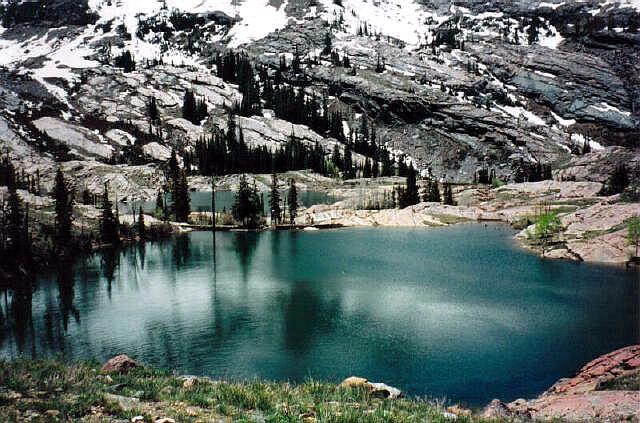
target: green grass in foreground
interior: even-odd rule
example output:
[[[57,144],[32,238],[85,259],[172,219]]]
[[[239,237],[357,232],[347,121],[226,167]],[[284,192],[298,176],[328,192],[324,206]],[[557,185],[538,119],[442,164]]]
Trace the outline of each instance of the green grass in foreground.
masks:
[[[442,413],[443,409],[434,402],[406,399],[391,400],[374,398],[365,389],[340,387],[336,385],[310,380],[302,384],[275,383],[256,380],[239,383],[222,382],[200,379],[192,386],[185,385],[184,379],[166,372],[147,367],[136,369],[127,375],[102,375],[97,363],[66,364],[55,360],[0,362],[0,422],[24,421],[25,417],[40,414],[31,421],[82,421],[87,422],[128,421],[134,416],[143,415],[148,423],[158,417],[169,417],[181,422],[235,421],[240,422],[422,422],[451,422]],[[478,417],[458,417],[455,422],[483,422]]]

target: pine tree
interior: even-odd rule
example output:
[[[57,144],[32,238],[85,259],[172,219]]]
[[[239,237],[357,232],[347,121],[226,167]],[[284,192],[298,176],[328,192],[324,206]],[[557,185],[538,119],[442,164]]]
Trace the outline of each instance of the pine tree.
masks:
[[[349,145],[346,145],[344,150],[343,165],[343,179],[351,179],[355,178],[355,171],[353,166],[351,149]]]
[[[159,123],[160,119],[160,115],[159,110],[157,106],[157,102],[155,97],[151,97],[147,107],[147,113],[151,124],[155,124]]]
[[[342,167],[342,158],[339,146],[338,144],[335,144],[333,149],[331,161],[337,169],[341,169]]]
[[[7,242],[8,250],[13,258],[13,263],[18,264],[25,263],[28,259],[28,225],[25,209],[23,204],[14,186],[9,192],[8,205],[8,210],[5,219]]]
[[[172,183],[176,183],[174,182],[178,179],[179,173],[179,167],[176,154],[175,149],[172,149],[170,158],[168,162],[169,172],[169,178],[171,182]]]
[[[195,96],[191,90],[186,90],[183,100],[182,113],[182,117],[187,120],[195,124],[200,124],[197,120],[196,106],[197,107]]]
[[[441,201],[440,190],[439,192],[438,182],[435,180],[433,180],[429,182],[429,186],[428,201],[431,202],[435,202],[440,203]]]
[[[362,175],[363,178],[371,178],[372,175],[371,164],[368,158],[366,158],[363,166]]]
[[[172,210],[177,222],[188,222],[190,211],[190,200],[187,180],[186,177],[186,173],[182,171],[174,182],[173,185],[172,198],[173,202],[172,206]]]
[[[605,189],[607,195],[613,195],[621,193],[628,187],[630,182],[629,173],[628,169],[624,163],[619,163],[616,167],[613,172],[610,176],[606,185],[606,191]]]
[[[155,203],[155,212],[156,216],[162,216],[165,207],[164,204],[164,199],[163,194],[161,190],[158,190]]]
[[[322,52],[323,55],[328,55],[331,53],[332,49],[332,41],[330,32],[326,32],[325,34],[324,41],[324,48]]]
[[[443,187],[444,191],[443,202],[446,205],[455,205],[455,203],[453,197],[452,187],[450,183],[445,183]]]
[[[298,208],[298,201],[297,190],[294,179],[290,179],[289,184],[289,189],[288,193],[287,200],[289,207],[289,214],[290,224],[294,224],[297,216]]]
[[[535,44],[538,40],[539,36],[538,35],[540,22],[539,21],[539,17],[535,16],[531,19],[530,24],[528,30],[527,36],[529,45]]]
[[[114,214],[112,209],[113,205],[109,199],[108,188],[107,184],[105,182],[101,207],[102,208],[100,220],[100,236],[102,241],[108,244],[117,244],[120,242],[119,233],[119,224],[118,220]]]
[[[404,207],[406,207],[420,203],[418,185],[417,187],[416,172],[411,164],[408,169],[408,173],[406,183]]]
[[[259,208],[259,197],[255,185],[253,189],[250,186],[244,173],[240,178],[238,191],[232,209],[233,217],[245,227],[255,227],[258,223],[258,217],[263,212]]]
[[[141,241],[144,241],[146,238],[146,228],[145,224],[143,210],[140,206],[139,211],[137,223],[137,228],[138,236]]]
[[[73,216],[73,195],[60,169],[58,169],[56,173],[53,194],[54,194],[55,204],[56,223],[55,228],[55,244],[59,249],[67,245],[71,239],[71,232]]]
[[[118,56],[114,60],[114,66],[116,67],[123,68],[124,73],[127,73],[135,70],[136,68],[135,60],[133,58],[132,54],[128,50],[123,52]]]
[[[278,183],[277,174],[273,172],[272,176],[272,180],[270,198],[270,202],[271,220],[272,224],[277,225],[281,220],[280,194],[278,188]]]
[[[383,73],[385,69],[385,65],[383,60],[382,60],[380,55],[378,53],[377,60],[375,71],[378,73]]]

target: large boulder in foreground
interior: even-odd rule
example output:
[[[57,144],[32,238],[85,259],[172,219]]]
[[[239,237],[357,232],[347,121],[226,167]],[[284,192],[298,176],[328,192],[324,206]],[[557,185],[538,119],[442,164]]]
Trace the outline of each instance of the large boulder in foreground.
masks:
[[[118,355],[110,359],[103,365],[101,371],[109,373],[115,373],[124,374],[128,373],[133,369],[141,365],[140,364],[126,355]]]

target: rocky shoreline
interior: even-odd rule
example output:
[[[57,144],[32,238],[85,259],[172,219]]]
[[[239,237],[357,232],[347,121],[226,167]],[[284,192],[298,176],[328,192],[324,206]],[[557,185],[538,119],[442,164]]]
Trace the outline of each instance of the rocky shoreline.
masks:
[[[468,186],[459,187],[455,195],[459,206],[450,206],[437,203],[423,203],[403,209],[371,210],[357,210],[353,208],[354,200],[349,198],[332,205],[317,205],[306,209],[296,222],[302,224],[312,222],[317,225],[401,227],[424,227],[443,226],[465,222],[500,221],[521,229],[516,238],[521,245],[536,252],[540,252],[540,247],[530,235],[533,231],[533,224],[542,207],[557,212],[562,222],[562,230],[552,249],[545,254],[546,258],[566,259],[597,263],[624,264],[632,254],[632,249],[627,245],[626,236],[627,230],[625,222],[634,216],[640,215],[640,203],[624,202],[617,196],[601,196],[602,184],[597,182],[542,181],[533,183],[509,184],[492,190],[486,187]]]
[[[573,377],[559,380],[539,397],[529,401],[520,399],[507,404],[494,399],[482,414],[486,417],[524,417],[539,421],[559,419],[569,421],[603,421],[610,422],[627,421],[636,422],[640,421],[640,345],[633,345],[608,353],[589,362]]]
[[[338,385],[309,381],[299,385],[261,381],[231,383],[226,381],[194,376],[180,376],[147,367],[125,355],[113,357],[100,367],[93,364],[68,364],[55,361],[30,361],[0,362],[0,417],[10,421],[57,421],[139,423],[261,421],[296,421],[311,423],[324,421],[395,422],[421,421],[428,422],[460,421],[467,422],[516,422],[539,421],[570,422],[640,422],[640,345],[631,345],[601,356],[588,363],[573,377],[560,380],[536,399],[529,400],[519,399],[508,404],[496,399],[481,410],[472,410],[456,404],[407,398],[399,389],[359,377],[349,377]]]

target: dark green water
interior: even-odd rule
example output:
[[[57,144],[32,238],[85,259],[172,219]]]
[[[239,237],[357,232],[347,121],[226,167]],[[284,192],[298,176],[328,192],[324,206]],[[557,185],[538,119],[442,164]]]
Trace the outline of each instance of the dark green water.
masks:
[[[587,361],[603,353],[640,341],[638,273],[616,268],[555,261],[544,261],[515,247],[510,229],[497,225],[463,225],[441,229],[350,229],[314,232],[217,233],[214,265],[211,233],[195,233],[170,241],[133,247],[119,253],[96,256],[59,275],[41,276],[29,307],[7,296],[1,306],[0,355],[14,357],[20,354],[40,356],[61,352],[68,357],[102,359],[124,352],[144,362],[190,374],[235,378],[258,376],[276,380],[301,381],[310,376],[335,382],[354,374],[400,387],[410,394],[447,398],[477,406],[497,397],[506,400],[536,395],[561,377],[571,375]]]

